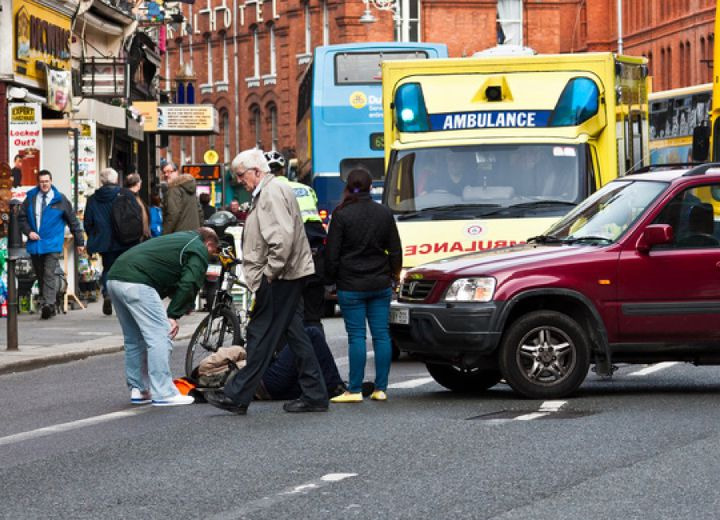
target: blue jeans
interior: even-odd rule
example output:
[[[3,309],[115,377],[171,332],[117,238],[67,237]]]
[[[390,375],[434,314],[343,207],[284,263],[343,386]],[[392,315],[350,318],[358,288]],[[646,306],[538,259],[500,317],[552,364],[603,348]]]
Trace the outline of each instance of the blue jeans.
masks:
[[[173,345],[169,337],[170,325],[159,294],[152,287],[142,284],[125,282],[116,280],[107,280],[107,287],[124,335],[126,375],[128,389],[136,388],[142,391],[148,390],[148,386],[154,400],[161,400],[176,396],[178,392],[173,382],[170,367],[170,357]]]
[[[345,324],[349,345],[349,391],[353,393],[361,393],[365,370],[366,358],[366,321],[370,329],[373,340],[373,346],[375,353],[375,363],[376,371],[375,386],[377,390],[387,390],[392,352],[388,321],[392,290],[389,288],[371,291],[337,291],[338,300]]]

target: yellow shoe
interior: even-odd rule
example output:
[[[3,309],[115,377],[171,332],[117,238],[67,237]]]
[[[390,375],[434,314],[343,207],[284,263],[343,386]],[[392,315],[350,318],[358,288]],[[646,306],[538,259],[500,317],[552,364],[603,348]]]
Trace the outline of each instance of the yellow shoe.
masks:
[[[381,401],[385,401],[387,400],[387,396],[385,392],[381,390],[377,390],[372,393],[370,397],[372,400]]]
[[[336,403],[359,403],[363,401],[362,393],[355,393],[345,392],[342,394],[337,396],[330,399],[331,402]]]

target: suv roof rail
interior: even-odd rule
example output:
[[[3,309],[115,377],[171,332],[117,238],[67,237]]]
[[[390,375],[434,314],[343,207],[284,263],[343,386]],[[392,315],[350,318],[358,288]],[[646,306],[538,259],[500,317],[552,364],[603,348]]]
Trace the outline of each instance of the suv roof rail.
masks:
[[[713,163],[708,163],[702,164],[691,169],[682,175],[683,177],[700,175],[705,175],[706,171],[712,168],[720,168],[720,163],[716,162],[711,162]]]
[[[631,170],[628,174],[645,173],[658,170],[673,169],[679,169],[698,166],[704,164],[699,162],[674,162],[672,163],[654,164],[642,166],[642,167]]]

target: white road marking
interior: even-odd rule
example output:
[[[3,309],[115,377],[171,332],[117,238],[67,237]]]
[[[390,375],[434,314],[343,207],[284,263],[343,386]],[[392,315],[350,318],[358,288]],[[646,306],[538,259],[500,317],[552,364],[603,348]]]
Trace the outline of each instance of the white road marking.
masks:
[[[294,496],[305,495],[312,491],[317,490],[332,483],[339,482],[348,478],[356,477],[358,473],[331,473],[323,476],[318,479],[289,488],[272,495],[248,502],[241,507],[228,511],[223,512],[210,518],[210,520],[232,520],[244,517],[254,512],[268,508],[286,500]]]
[[[526,421],[535,419],[547,416],[551,414],[559,411],[568,401],[546,401],[541,404],[538,412],[534,412],[517,416],[512,420],[519,421]]]
[[[397,383],[389,384],[388,387],[390,389],[406,389],[419,387],[434,381],[433,377],[424,377],[422,378],[412,379],[405,381]]]
[[[526,421],[531,420],[548,415],[549,415],[549,412],[535,412],[531,413],[518,416],[513,419],[516,421]]]
[[[47,436],[54,434],[73,430],[102,423],[125,418],[141,414],[153,409],[149,406],[135,408],[88,418],[29,431],[2,437],[0,437],[0,446],[8,445]]]
[[[679,364],[679,362],[662,362],[628,374],[630,376],[643,376],[665,369],[675,365]]]

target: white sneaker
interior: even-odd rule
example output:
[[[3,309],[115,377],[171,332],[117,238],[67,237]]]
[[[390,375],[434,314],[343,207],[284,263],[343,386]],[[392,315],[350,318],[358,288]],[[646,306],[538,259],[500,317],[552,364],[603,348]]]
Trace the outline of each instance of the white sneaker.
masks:
[[[138,405],[147,404],[151,402],[150,392],[146,391],[142,391],[134,387],[131,391],[131,404]]]
[[[167,398],[159,400],[152,400],[152,406],[177,406],[193,404],[194,402],[194,397],[187,395],[178,394]]]

